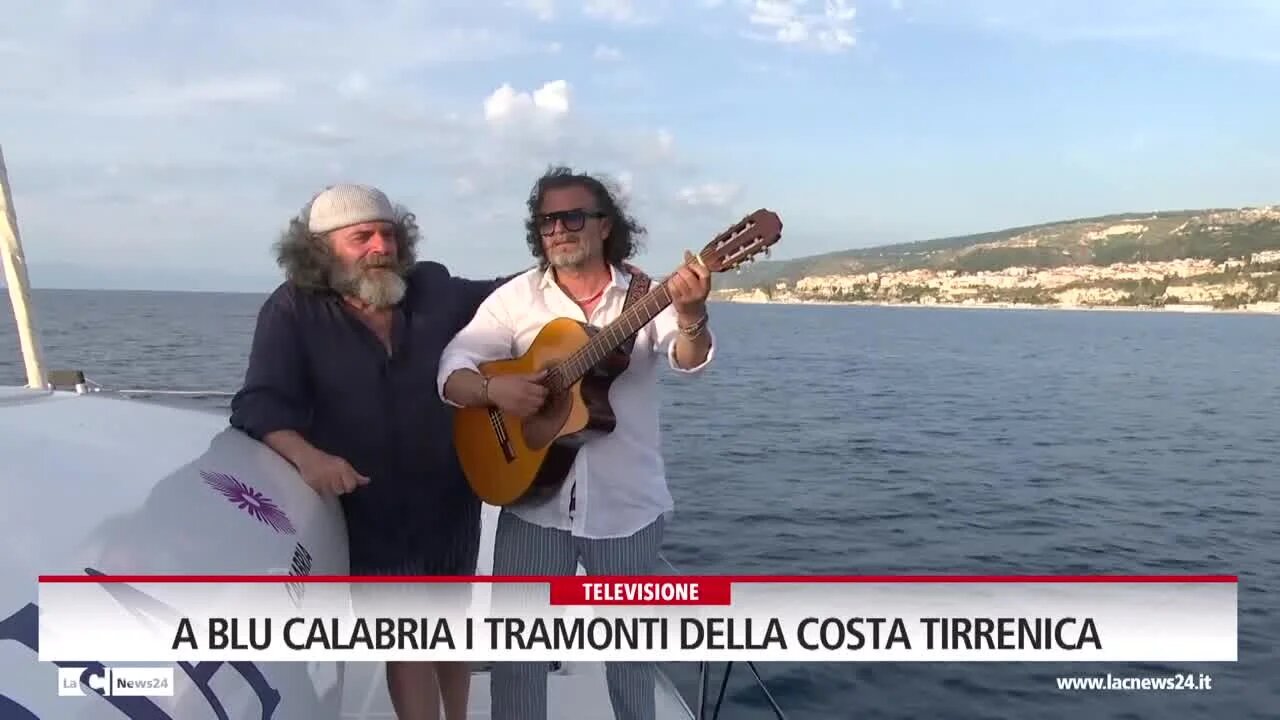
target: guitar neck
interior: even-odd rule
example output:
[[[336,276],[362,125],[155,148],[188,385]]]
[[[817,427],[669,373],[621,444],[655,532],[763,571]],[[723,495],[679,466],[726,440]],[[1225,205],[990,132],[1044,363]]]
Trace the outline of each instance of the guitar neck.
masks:
[[[555,392],[563,391],[578,381],[593,367],[637,333],[672,302],[665,280],[630,307],[616,320],[597,333],[581,348],[559,365],[548,379],[550,388]]]

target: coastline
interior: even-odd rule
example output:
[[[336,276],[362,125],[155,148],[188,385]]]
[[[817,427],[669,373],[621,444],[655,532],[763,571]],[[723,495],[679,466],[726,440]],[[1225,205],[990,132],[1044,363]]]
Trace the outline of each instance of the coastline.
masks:
[[[1210,305],[1194,304],[1175,304],[1159,307],[1134,305],[1123,306],[1010,303],[1005,302],[993,303],[972,302],[962,303],[927,303],[875,301],[797,300],[772,300],[739,296],[733,298],[713,297],[710,301],[719,303],[774,305],[831,306],[937,309],[976,310],[1016,310],[1155,313],[1239,315],[1280,315],[1280,302],[1270,302],[1232,308],[1215,308]]]

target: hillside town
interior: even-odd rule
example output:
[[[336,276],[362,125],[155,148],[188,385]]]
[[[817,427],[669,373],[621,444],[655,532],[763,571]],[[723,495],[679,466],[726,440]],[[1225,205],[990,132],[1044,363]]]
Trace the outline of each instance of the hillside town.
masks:
[[[918,270],[804,277],[795,283],[780,282],[768,287],[719,292],[720,299],[738,302],[908,304],[979,306],[1140,307],[1180,309],[1239,309],[1280,313],[1280,250],[1270,250],[1220,262],[1188,258],[1166,261],[1067,266],[1048,268],[1010,267],[1002,270],[967,273],[951,270]]]

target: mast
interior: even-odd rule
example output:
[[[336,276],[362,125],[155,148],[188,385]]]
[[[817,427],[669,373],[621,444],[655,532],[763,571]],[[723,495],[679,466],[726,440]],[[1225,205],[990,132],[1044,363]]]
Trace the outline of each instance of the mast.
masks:
[[[3,262],[4,270],[27,376],[27,387],[43,389],[47,387],[45,369],[34,320],[29,311],[29,282],[25,257],[22,249],[16,215],[4,160],[2,147],[0,147],[0,258]]]

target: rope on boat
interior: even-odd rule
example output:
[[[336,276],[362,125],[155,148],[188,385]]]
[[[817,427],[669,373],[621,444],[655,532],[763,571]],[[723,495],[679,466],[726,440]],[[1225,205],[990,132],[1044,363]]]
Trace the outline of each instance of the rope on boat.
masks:
[[[106,387],[87,377],[84,382],[86,392],[96,392],[126,395],[148,395],[194,397],[210,397],[229,398],[234,397],[235,393],[221,390],[188,390],[166,389],[128,388],[119,389]]]
[[[130,395],[158,395],[177,396],[200,397],[234,397],[235,393],[223,391],[203,390],[176,390],[154,389],[113,389],[105,391],[108,392]]]

